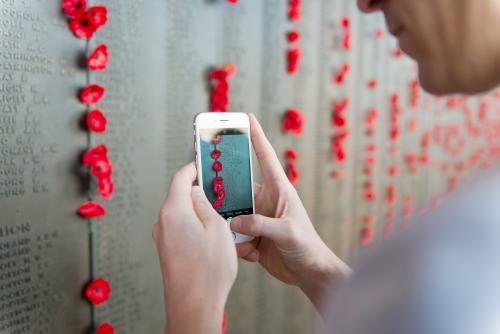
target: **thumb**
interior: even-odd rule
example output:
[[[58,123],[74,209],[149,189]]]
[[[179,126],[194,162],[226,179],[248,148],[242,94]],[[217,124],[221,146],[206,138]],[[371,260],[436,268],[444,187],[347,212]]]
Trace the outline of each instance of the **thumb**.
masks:
[[[215,219],[217,219],[219,216],[207,198],[204,192],[200,186],[193,186],[191,192],[191,196],[194,210],[201,221],[205,226]]]
[[[266,237],[278,243],[286,243],[290,236],[290,226],[283,219],[275,218],[270,218],[257,214],[255,215],[238,216],[233,219],[230,226],[233,232],[235,232],[256,237]]]

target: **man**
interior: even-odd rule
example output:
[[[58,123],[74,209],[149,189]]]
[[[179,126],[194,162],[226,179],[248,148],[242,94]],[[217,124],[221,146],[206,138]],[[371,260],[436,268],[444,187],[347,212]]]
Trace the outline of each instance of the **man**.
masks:
[[[351,269],[328,249],[315,230],[293,186],[289,183],[277,157],[256,119],[251,115],[252,141],[263,174],[263,183],[255,193],[257,215],[236,217],[231,224],[231,230],[257,237],[255,242],[234,246],[230,230],[225,221],[213,209],[199,186],[193,186],[196,176],[195,164],[190,164],[178,171],[172,179],[168,196],[160,212],[159,222],[153,227],[153,236],[158,249],[164,281],[167,312],[167,333],[219,333],[221,315],[237,272],[237,255],[247,261],[258,262],[272,275],[285,283],[298,286],[322,314],[326,324],[325,333],[353,334],[394,333],[436,334],[440,333],[500,333],[494,313],[499,310],[496,282],[500,279],[499,271],[492,264],[499,260],[497,224],[491,223],[500,215],[495,208],[495,193],[491,186],[479,185],[466,196],[457,199],[460,205],[452,204],[442,214],[432,218],[433,225],[388,243],[360,266],[351,279]],[[365,12],[383,11],[390,32],[398,38],[401,49],[418,62],[421,85],[428,91],[435,94],[484,92],[500,84],[500,0],[358,0],[358,7]],[[494,178],[486,184],[498,184]]]

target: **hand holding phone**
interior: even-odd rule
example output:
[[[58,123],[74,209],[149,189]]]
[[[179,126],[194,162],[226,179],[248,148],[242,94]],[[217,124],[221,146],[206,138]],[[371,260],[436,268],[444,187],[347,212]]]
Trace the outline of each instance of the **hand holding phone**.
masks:
[[[195,118],[194,125],[196,160],[198,175],[198,183],[203,189],[207,197],[214,208],[220,215],[230,223],[233,217],[243,215],[250,215],[255,213],[254,202],[252,161],[251,156],[251,149],[250,128],[248,115],[244,113],[219,113],[211,112],[198,114]],[[251,241],[253,237],[235,233],[234,237],[235,243],[241,243]]]

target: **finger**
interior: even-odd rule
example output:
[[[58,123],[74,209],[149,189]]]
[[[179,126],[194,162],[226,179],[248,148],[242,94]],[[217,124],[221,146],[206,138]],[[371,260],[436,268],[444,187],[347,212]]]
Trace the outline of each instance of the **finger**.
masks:
[[[253,114],[249,114],[250,123],[251,139],[254,150],[263,174],[264,179],[282,180],[286,180],[286,175],[276,154],[272,146],[266,137],[261,126]]]
[[[191,191],[193,183],[196,179],[197,173],[196,168],[194,162],[192,162],[177,171],[173,176],[170,185],[168,195],[168,200],[172,201],[188,203],[191,196]]]
[[[243,258],[247,257],[249,255],[257,249],[253,243],[243,243],[241,244],[236,244],[236,249],[238,257]]]
[[[220,217],[211,204],[207,198],[204,192],[200,186],[193,186],[191,192],[191,196],[193,204],[194,209],[197,215],[203,224],[207,226],[215,221],[217,221]]]
[[[249,262],[256,262],[258,261],[260,257],[260,252],[259,254],[258,250],[256,250],[254,251],[248,255],[242,258],[245,260]]]
[[[260,215],[255,215],[238,216],[234,218],[230,226],[233,232],[239,233],[251,236],[257,237],[264,236],[278,243],[285,243],[289,237],[290,231],[289,225],[285,223],[282,219],[276,218],[271,218]]]
[[[254,192],[254,197],[257,197],[259,194],[262,188],[263,187],[259,184],[254,182],[253,186]]]

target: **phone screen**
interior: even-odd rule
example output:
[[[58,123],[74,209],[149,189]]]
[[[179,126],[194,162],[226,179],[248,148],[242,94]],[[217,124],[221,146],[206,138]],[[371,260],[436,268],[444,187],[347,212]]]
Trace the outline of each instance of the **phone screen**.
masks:
[[[199,129],[200,143],[200,160],[201,160],[203,188],[205,193],[215,209],[220,215],[226,219],[232,217],[242,215],[253,214],[253,205],[252,174],[249,141],[249,130],[246,128],[225,128],[221,129]]]

